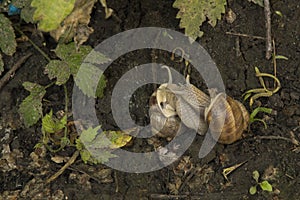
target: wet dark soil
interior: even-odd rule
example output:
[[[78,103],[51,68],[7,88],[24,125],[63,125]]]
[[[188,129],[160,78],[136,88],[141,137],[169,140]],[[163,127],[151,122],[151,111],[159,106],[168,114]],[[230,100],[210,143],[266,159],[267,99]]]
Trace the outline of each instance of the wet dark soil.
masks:
[[[55,173],[63,165],[50,161],[54,154],[47,152],[45,159],[34,164],[31,154],[35,145],[41,138],[41,122],[30,128],[24,128],[17,112],[18,106],[28,94],[22,87],[23,81],[30,81],[45,85],[51,82],[43,73],[47,61],[27,42],[19,43],[17,53],[12,57],[4,57],[6,71],[25,54],[32,52],[33,54],[23,65],[0,92],[0,118],[1,122],[0,137],[0,150],[4,156],[5,145],[9,145],[11,151],[17,151],[14,158],[16,167],[12,170],[0,172],[0,199],[50,199],[193,199],[300,199],[300,161],[299,146],[290,141],[293,135],[296,140],[300,141],[300,68],[299,64],[300,50],[300,34],[299,13],[300,2],[296,0],[271,0],[272,20],[272,34],[275,40],[277,54],[286,56],[289,60],[277,60],[277,76],[282,86],[279,92],[268,98],[259,98],[255,104],[274,109],[271,114],[261,114],[257,116],[266,120],[267,128],[258,122],[252,124],[245,138],[231,145],[217,144],[209,155],[202,159],[198,159],[198,152],[204,137],[198,135],[184,155],[191,157],[192,169],[187,174],[175,173],[178,162],[157,171],[141,174],[127,173],[109,169],[103,165],[94,166],[84,165],[79,159],[59,177],[49,185],[42,184],[41,176],[45,179]],[[265,59],[265,40],[257,39],[250,36],[265,36],[264,9],[245,0],[229,0],[227,9],[231,9],[238,15],[232,24],[227,23],[224,16],[214,29],[206,23],[202,28],[206,34],[198,41],[209,53],[221,72],[227,94],[242,102],[242,95],[246,90],[261,87],[255,74],[254,67],[259,67],[262,72],[273,74],[273,62]],[[114,9],[115,15],[105,21],[102,7],[97,3],[92,13],[91,24],[95,31],[86,43],[94,47],[106,39],[116,34],[133,28],[155,26],[181,31],[178,27],[179,21],[176,17],[177,10],[172,7],[173,1],[141,1],[137,0],[119,1],[108,1],[108,6]],[[105,129],[117,129],[110,107],[111,92],[118,79],[127,71],[138,65],[152,62],[165,63],[183,73],[182,64],[172,62],[169,53],[158,50],[143,50],[129,53],[114,61],[105,73],[108,80],[104,98],[97,100],[98,117]],[[140,125],[149,124],[148,107],[148,100],[154,89],[154,85],[147,85],[137,90],[132,98],[133,105],[131,109],[132,118]],[[48,90],[43,110],[48,111],[52,108],[56,111],[64,109],[64,95],[62,87],[54,86]],[[51,50],[55,48],[55,43],[46,33],[43,38],[39,34],[26,32],[28,36],[50,56],[55,56]],[[264,177],[273,187],[273,192],[269,193],[258,188],[257,194],[249,195],[249,188],[256,184],[252,176],[254,169],[261,173],[260,182]],[[134,140],[131,151],[143,151],[152,147],[144,141]],[[206,92],[206,87],[199,75],[192,69],[191,82]],[[222,169],[244,163],[228,176],[228,181],[222,176]],[[70,156],[75,149],[69,148],[60,153],[65,156]],[[238,37],[225,32],[243,33],[249,36]],[[267,79],[267,85],[271,87],[274,81]],[[180,181],[185,182],[181,188],[176,188]],[[101,173],[98,179],[91,171]],[[38,187],[42,188],[39,193],[32,192]],[[103,177],[103,169],[107,170],[108,175]],[[70,92],[74,83],[68,82]],[[274,11],[280,11],[282,16],[276,15]],[[249,110],[248,102],[243,102]]]

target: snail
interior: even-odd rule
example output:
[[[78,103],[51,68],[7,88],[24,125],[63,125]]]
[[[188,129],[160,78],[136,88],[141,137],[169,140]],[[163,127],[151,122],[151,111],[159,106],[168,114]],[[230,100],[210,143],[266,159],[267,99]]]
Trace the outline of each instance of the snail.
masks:
[[[160,137],[164,137],[175,136],[181,125],[180,126],[181,121],[187,127],[195,130],[202,135],[207,131],[207,124],[204,119],[204,113],[205,107],[209,106],[210,100],[209,96],[194,86],[189,82],[189,75],[186,79],[186,84],[182,85],[177,85],[172,83],[172,78],[170,70],[167,66],[162,66],[168,70],[169,82],[161,85],[152,95],[150,99],[150,123],[152,127],[152,132],[159,135]]]
[[[150,107],[149,111],[151,128],[153,134],[160,136],[158,137],[168,138],[172,138],[175,136],[181,125],[181,123],[179,117],[174,112],[172,116],[170,111],[167,110],[169,109],[164,109],[163,108],[164,112],[162,112],[162,105],[159,106],[158,102],[157,101],[157,91],[155,91],[151,96],[149,101]],[[174,101],[174,96],[170,95],[171,96],[166,95]],[[166,113],[166,115],[163,114]],[[167,115],[168,117],[165,116]]]
[[[225,144],[230,144],[242,138],[243,132],[247,129],[249,122],[249,114],[243,104],[236,100],[235,100],[229,96],[227,96],[223,93],[215,94],[215,92],[211,92],[211,102],[209,106],[205,110],[205,119],[209,125],[211,136],[220,143]]]
[[[150,122],[154,133],[162,137],[162,136],[167,137],[176,135],[177,131],[180,127],[181,122],[187,127],[197,131],[198,134],[203,135],[206,133],[209,126],[210,133],[214,139],[223,144],[230,144],[242,138],[242,133],[247,129],[249,121],[249,114],[243,104],[222,93],[217,94],[213,89],[209,90],[211,98],[206,94],[190,83],[188,75],[185,84],[181,85],[173,84],[170,70],[167,66],[162,66],[168,70],[169,78],[169,82],[161,85],[152,95],[150,99]]]

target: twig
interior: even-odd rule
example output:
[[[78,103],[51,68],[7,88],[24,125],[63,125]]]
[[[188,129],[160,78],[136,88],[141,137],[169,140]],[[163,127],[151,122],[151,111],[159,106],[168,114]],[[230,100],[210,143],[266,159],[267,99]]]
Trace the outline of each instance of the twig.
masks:
[[[226,34],[235,36],[244,37],[252,38],[257,39],[265,40],[266,38],[259,36],[254,36],[246,34],[241,33],[227,32],[226,33]]]
[[[260,139],[275,140],[283,140],[293,143],[293,141],[289,138],[284,137],[280,136],[255,136],[254,139],[257,140],[255,139]]]
[[[117,175],[117,171],[115,169],[114,171],[114,178],[116,187],[115,192],[118,193],[119,191],[119,183]]]
[[[49,178],[46,180],[46,184],[47,184],[51,182],[61,175],[68,167],[74,163],[76,159],[79,155],[79,150],[75,151],[75,152],[66,164],[59,170],[53,175]]]
[[[21,31],[17,26],[14,26],[15,29],[22,35],[27,37],[28,39],[28,40],[37,51],[39,51],[39,52],[49,63],[51,60],[47,54],[33,42],[30,38],[26,36],[26,34]]]
[[[270,60],[272,53],[272,47],[271,30],[271,18],[270,5],[269,0],[264,0],[264,6],[265,18],[266,34],[266,59]]]
[[[32,54],[33,53],[30,53],[24,56],[16,62],[13,66],[3,77],[0,81],[0,90],[2,89],[5,84],[9,81],[11,77],[16,71],[18,69],[22,66],[22,63],[26,61]]]

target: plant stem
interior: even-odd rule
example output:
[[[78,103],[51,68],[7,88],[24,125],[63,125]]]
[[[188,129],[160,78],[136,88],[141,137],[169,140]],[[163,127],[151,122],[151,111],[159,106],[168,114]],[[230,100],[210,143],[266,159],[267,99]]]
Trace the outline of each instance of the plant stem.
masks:
[[[46,180],[46,184],[50,183],[51,182],[54,180],[64,172],[68,167],[74,163],[76,159],[79,155],[79,150],[78,150],[76,151],[75,151],[71,158],[69,160],[62,168],[49,178]]]
[[[22,35],[27,37],[28,39],[28,40],[37,51],[39,51],[39,54],[40,52],[42,56],[49,62],[51,61],[51,60],[45,52],[40,49],[42,48],[40,48],[28,37],[27,36],[27,35],[20,30],[17,26],[14,26],[15,29]]]
[[[22,66],[22,63],[26,61],[32,54],[33,53],[30,53],[24,56],[15,63],[12,67],[3,77],[0,81],[0,90],[2,89],[4,85],[8,82],[11,77],[16,71],[18,69]]]
[[[271,31],[271,18],[270,5],[269,0],[264,0],[264,6],[265,18],[266,34],[266,59],[270,60],[272,53],[272,48]]]

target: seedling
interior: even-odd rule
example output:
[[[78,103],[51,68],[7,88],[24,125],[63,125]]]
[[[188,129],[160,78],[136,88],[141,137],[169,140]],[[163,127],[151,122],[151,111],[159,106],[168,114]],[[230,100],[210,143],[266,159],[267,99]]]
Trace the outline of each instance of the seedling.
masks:
[[[259,182],[259,179],[260,175],[258,171],[256,169],[252,174],[252,178],[254,179],[256,183],[255,185],[250,187],[249,192],[252,196],[253,195],[257,193],[257,186],[259,186],[263,191],[272,192],[273,190],[272,185],[266,180],[265,180],[261,182]]]
[[[262,122],[263,123],[265,128],[267,128],[267,126],[266,122],[262,119],[256,118],[256,116],[259,112],[263,112],[266,113],[271,114],[272,110],[271,108],[262,107],[258,107],[254,109],[250,115],[250,119],[249,120],[250,124],[256,121]]]

